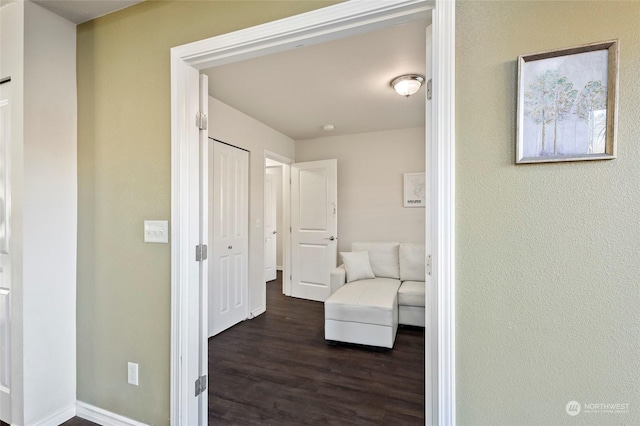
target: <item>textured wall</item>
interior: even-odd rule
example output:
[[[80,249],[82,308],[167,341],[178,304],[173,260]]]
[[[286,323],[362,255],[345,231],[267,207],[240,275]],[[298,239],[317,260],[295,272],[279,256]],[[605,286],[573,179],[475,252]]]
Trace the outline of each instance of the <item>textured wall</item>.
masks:
[[[164,425],[169,423],[170,299],[170,245],[143,243],[143,219],[170,219],[170,86],[169,49],[174,46],[244,28],[329,5],[328,1],[148,1],[79,26],[77,50],[78,94],[78,176],[79,182],[78,303],[78,399],[108,410],[149,424]],[[140,387],[127,385],[126,361],[140,363]]]
[[[640,370],[638,366],[640,350],[640,222],[637,215],[640,210],[640,125],[640,92],[637,78],[640,67],[640,2],[538,2],[532,1],[462,2],[456,8],[457,232],[457,412],[459,425],[489,425],[640,424]],[[517,55],[620,38],[620,77],[618,159],[611,161],[525,165],[514,166]],[[596,414],[584,412],[588,403],[629,403],[629,414]],[[577,418],[566,415],[565,405],[573,399],[583,404],[583,411]]]
[[[296,162],[310,161],[336,158],[338,163],[338,251],[351,251],[351,243],[355,241],[377,241],[424,242],[425,228],[425,208],[403,208],[403,173],[414,172],[423,172],[425,167],[425,141],[424,127],[320,138],[309,140],[296,141]]]

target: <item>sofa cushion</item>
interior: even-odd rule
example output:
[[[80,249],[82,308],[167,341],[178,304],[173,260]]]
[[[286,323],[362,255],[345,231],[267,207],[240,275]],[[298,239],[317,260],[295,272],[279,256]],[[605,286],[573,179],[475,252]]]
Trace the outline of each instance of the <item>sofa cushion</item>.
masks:
[[[404,281],[400,287],[398,291],[398,305],[425,307],[425,281]]]
[[[368,252],[364,251],[357,252],[342,252],[340,253],[342,257],[346,272],[346,281],[348,282],[366,279],[370,279],[375,278],[375,276],[370,263]]]
[[[397,321],[397,299],[400,280],[377,278],[375,279],[357,281],[346,284],[337,291],[324,303],[325,311],[325,319],[391,326]]]
[[[414,281],[425,281],[425,244],[402,243],[399,247],[399,253],[400,279],[403,281],[409,280]]]
[[[398,256],[399,243],[382,243],[376,242],[368,243],[354,242],[352,245],[352,252],[365,251],[369,252],[369,257],[372,269],[376,277],[399,279],[400,275],[399,254]]]

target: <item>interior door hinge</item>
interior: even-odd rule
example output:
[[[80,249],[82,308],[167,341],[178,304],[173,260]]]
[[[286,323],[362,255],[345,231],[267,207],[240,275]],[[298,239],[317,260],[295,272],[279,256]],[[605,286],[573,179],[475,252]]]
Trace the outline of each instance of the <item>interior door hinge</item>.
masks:
[[[196,115],[196,127],[201,130],[207,130],[208,124],[208,119],[207,115],[202,113],[203,112],[197,112]]]
[[[427,100],[432,100],[432,79],[429,79],[427,82],[426,86]]]
[[[197,397],[207,389],[207,375],[203,375],[205,376],[200,376],[195,382],[195,396]]]
[[[208,257],[208,249],[207,245],[197,245],[196,248],[196,261],[198,262],[206,260]]]
[[[432,255],[428,255],[426,258],[425,266],[426,274],[429,276],[433,275],[432,274]]]

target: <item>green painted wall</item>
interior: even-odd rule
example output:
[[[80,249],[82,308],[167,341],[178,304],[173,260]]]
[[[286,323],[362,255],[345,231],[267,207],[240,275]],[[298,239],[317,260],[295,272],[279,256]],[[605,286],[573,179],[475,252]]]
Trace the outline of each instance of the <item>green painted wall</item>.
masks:
[[[640,424],[640,218],[640,124],[640,93],[637,74],[640,69],[640,1],[595,2],[462,1],[456,7],[456,94],[457,324],[457,411],[458,425],[599,425]],[[514,165],[517,55],[613,39],[620,39],[620,76],[618,158],[612,161],[526,165]],[[585,404],[614,403],[629,404],[629,414],[587,414]],[[582,403],[582,413],[573,418],[566,414],[565,406],[571,399]]]
[[[78,363],[77,400],[153,425],[169,425],[170,321],[170,245],[143,243],[143,219],[170,219],[170,48],[179,45],[290,16],[335,3],[325,1],[149,1],[78,26],[77,44],[78,104],[79,207],[77,331]],[[140,364],[140,387],[128,385],[126,372],[127,360]]]
[[[636,76],[640,67],[640,2],[469,2],[458,3],[456,32],[457,136],[457,265],[458,425],[640,424],[640,315],[636,314],[640,303],[640,221],[636,218],[640,207],[640,125],[640,91]],[[322,1],[200,1],[160,2],[150,1],[78,26],[79,190],[78,291],[78,399],[149,424],[169,424],[170,246],[142,243],[142,220],[170,218],[170,124],[169,47],[285,17],[330,4]],[[621,39],[618,159],[612,161],[514,166],[517,55],[614,38]],[[629,403],[628,415],[581,413],[577,418],[566,415],[565,404],[571,400],[587,403]],[[126,361],[140,362],[140,387],[126,384]]]

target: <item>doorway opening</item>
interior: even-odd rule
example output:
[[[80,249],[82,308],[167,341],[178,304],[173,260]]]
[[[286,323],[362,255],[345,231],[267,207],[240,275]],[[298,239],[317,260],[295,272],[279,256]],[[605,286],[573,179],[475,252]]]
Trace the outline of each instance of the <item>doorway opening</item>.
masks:
[[[264,250],[265,278],[265,282],[270,282],[276,280],[278,271],[283,272],[283,249],[282,245],[283,241],[286,237],[284,232],[283,223],[283,169],[284,165],[268,158],[265,164],[264,215],[264,231],[265,245]]]
[[[293,159],[284,156],[265,149],[264,156],[265,194],[265,217],[264,221],[265,231],[265,282],[271,281],[267,275],[267,255],[271,256],[270,262],[275,263],[275,270],[280,272],[282,276],[282,293],[288,296],[291,295],[290,248],[290,169]],[[272,200],[275,195],[275,206],[271,206],[271,214],[275,214],[275,226],[267,230],[267,195],[266,183],[268,174],[272,176],[272,182],[275,194],[271,194]],[[273,230],[277,233],[275,242],[266,240],[270,232],[273,237]],[[267,244],[276,245],[270,249],[276,251],[268,254]],[[266,291],[265,293],[265,307],[266,305]],[[272,271],[270,278],[274,275]]]
[[[198,177],[192,166],[198,163],[198,131],[192,128],[192,117],[197,115],[200,102],[198,89],[199,71],[221,64],[293,48],[302,43],[318,43],[415,19],[433,10],[434,36],[434,103],[433,144],[429,143],[432,132],[427,132],[427,141],[432,153],[429,171],[433,178],[432,217],[429,228],[434,233],[429,245],[433,256],[431,299],[427,301],[431,314],[427,321],[426,404],[429,424],[455,424],[455,374],[454,197],[455,148],[454,143],[454,94],[455,4],[444,1],[435,3],[419,0],[391,0],[387,2],[347,2],[308,13],[243,31],[193,43],[172,49],[172,351],[171,356],[172,374],[171,407],[172,425],[203,424],[192,419],[206,419],[206,408],[201,403],[203,399],[193,393],[193,383],[198,381],[198,367],[192,365],[193,358],[188,356],[198,344],[199,335],[188,332],[198,327],[199,316],[188,309],[198,303],[192,300],[200,283],[200,268],[192,263],[193,246],[198,244],[198,199],[189,196],[198,185]]]

